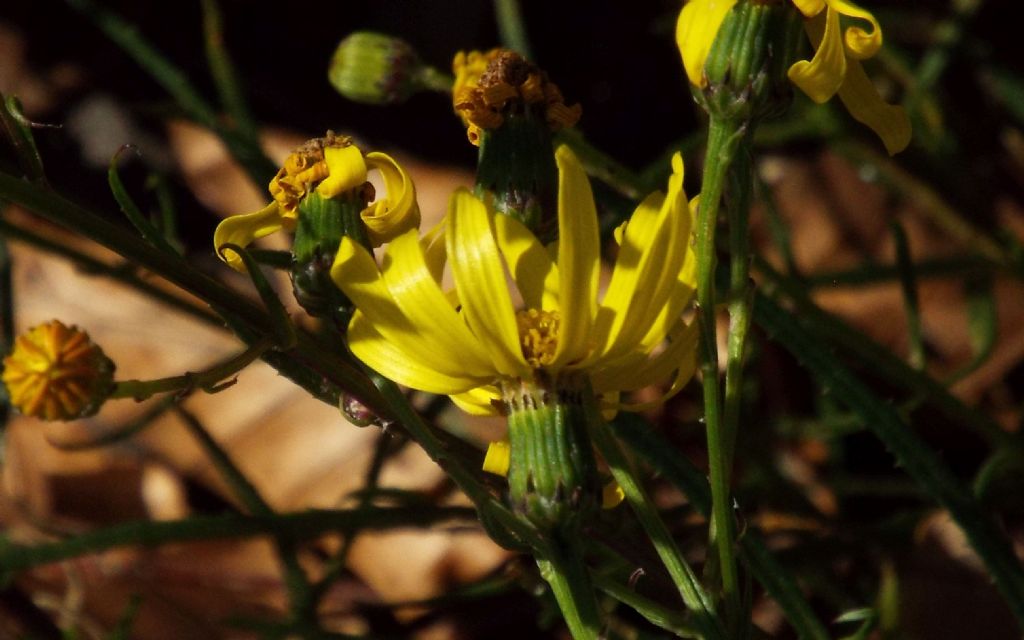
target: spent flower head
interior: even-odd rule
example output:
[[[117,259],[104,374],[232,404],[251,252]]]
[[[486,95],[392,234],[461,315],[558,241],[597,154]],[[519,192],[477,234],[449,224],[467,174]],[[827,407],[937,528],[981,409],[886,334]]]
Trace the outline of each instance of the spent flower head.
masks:
[[[235,269],[244,271],[245,267],[240,257],[224,245],[231,244],[244,248],[257,239],[281,230],[294,231],[299,221],[302,203],[311,195],[328,200],[350,199],[362,205],[360,216],[370,243],[376,246],[409,229],[418,228],[420,217],[413,184],[405,170],[388,155],[378,152],[363,153],[348,137],[328,132],[325,137],[312,139],[291,153],[268,187],[273,200],[258,212],[229,217],[219,224],[214,235],[214,244],[219,256]],[[386,196],[374,200],[375,193],[367,179],[370,169],[379,171],[385,184]]]
[[[486,52],[474,51],[457,53],[453,61],[454,84],[452,92],[454,109],[467,127],[467,136],[472,144],[479,145],[482,131],[499,127],[510,114],[529,114],[539,118],[553,130],[574,126],[583,112],[579,104],[567,106],[561,92],[555,83],[551,82],[546,73],[514,52],[502,49],[493,49]]]
[[[24,414],[50,421],[66,421],[86,417],[95,413],[114,389],[113,380],[114,364],[90,338],[87,333],[74,326],[68,327],[57,319],[34,327],[17,337],[11,354],[4,358],[2,380],[7,389],[11,404]]]

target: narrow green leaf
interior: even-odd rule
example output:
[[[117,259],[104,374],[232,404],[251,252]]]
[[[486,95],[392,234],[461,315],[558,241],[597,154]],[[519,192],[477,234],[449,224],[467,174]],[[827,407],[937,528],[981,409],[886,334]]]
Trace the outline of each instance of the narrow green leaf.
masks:
[[[907,472],[935,501],[946,509],[965,533],[972,547],[981,558],[994,582],[1020,623],[1024,626],[1024,570],[1005,537],[1000,533],[992,519],[935,454],[921,441],[890,404],[878,398],[835,357],[833,350],[818,340],[813,329],[799,317],[785,311],[769,298],[761,297],[755,307],[755,320],[777,342],[793,354],[835,398],[857,413]]]
[[[113,195],[121,210],[144,238],[148,242],[156,248],[172,254],[178,254],[156,227],[144,215],[131,197],[120,178],[118,171],[118,162],[122,153],[128,150],[138,151],[133,145],[124,145],[112,156],[108,172],[108,182]]]
[[[42,161],[32,133],[32,124],[23,115],[20,101],[14,96],[6,97],[0,92],[0,119],[3,123],[7,136],[13,147],[20,167],[28,179],[34,182],[45,184],[46,180]]]
[[[972,360],[951,375],[946,384],[951,384],[967,376],[979,368],[992,354],[998,335],[998,314],[992,278],[979,276],[966,280],[963,285],[966,301],[969,339],[972,349]]]
[[[908,325],[909,347],[909,362],[912,367],[919,370],[923,369],[925,364],[925,353],[921,323],[920,307],[917,283],[907,237],[902,227],[898,221],[892,220],[890,226],[896,247],[897,265],[899,271],[905,311]]]
[[[245,248],[232,244],[224,244],[220,249],[228,249],[237,253],[241,258],[246,267],[252,281],[270,315],[278,348],[282,350],[290,349],[296,344],[297,338],[294,326],[286,309],[260,269],[257,263]]]

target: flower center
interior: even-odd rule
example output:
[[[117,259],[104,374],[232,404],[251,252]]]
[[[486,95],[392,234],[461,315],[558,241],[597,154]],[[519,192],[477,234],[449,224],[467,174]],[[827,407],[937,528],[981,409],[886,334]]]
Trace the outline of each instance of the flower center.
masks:
[[[555,311],[547,311],[532,308],[516,312],[516,318],[522,352],[528,364],[536,369],[549,365],[553,362],[557,345],[560,322],[560,315]]]

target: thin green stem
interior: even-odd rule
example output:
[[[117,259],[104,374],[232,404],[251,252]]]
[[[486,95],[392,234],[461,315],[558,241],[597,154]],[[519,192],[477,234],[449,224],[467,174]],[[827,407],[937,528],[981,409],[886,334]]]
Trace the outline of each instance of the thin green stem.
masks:
[[[164,290],[137,275],[137,268],[133,265],[110,265],[61,242],[0,218],[0,234],[51,254],[65,258],[71,261],[86,273],[103,275],[131,287],[147,296],[188,315],[192,318],[219,329],[224,329],[223,321],[215,315],[204,309]]]
[[[204,40],[207,59],[221,103],[232,119],[232,123],[240,136],[247,140],[252,145],[258,146],[258,134],[255,121],[247,105],[239,76],[224,44],[223,25],[223,17],[217,0],[202,0]]]
[[[728,468],[730,448],[724,426],[719,379],[716,315],[715,271],[717,261],[715,239],[719,208],[727,178],[738,147],[746,135],[746,126],[711,117],[696,230],[698,320],[701,333],[699,354],[703,389],[705,426],[707,435],[710,480],[712,495],[711,542],[716,550],[722,591],[729,620],[737,623],[742,607],[742,587],[739,581],[734,548],[734,525]]]
[[[273,345],[273,338],[266,337],[235,355],[201,372],[187,372],[182,375],[147,381],[138,380],[118,381],[110,398],[132,398],[139,402],[156,394],[172,391],[188,391],[199,389],[209,393],[215,393],[231,383],[223,383],[260,357]]]
[[[410,507],[395,507],[361,510],[314,510],[269,516],[253,516],[233,514],[194,517],[175,521],[142,521],[119,524],[55,542],[27,545],[6,541],[0,548],[0,567],[8,573],[126,546],[158,547],[166,544],[203,540],[236,539],[265,535],[287,535],[297,540],[314,538],[331,532],[342,532],[346,534],[363,529],[386,530],[428,526],[450,521],[470,522],[475,519],[475,510],[464,507],[438,507],[428,510],[419,505]]]
[[[700,513],[706,516],[711,513],[711,492],[706,476],[684,457],[678,454],[674,446],[638,416],[621,413],[611,425],[615,435],[623,441],[661,476],[683,493]],[[770,553],[761,537],[753,529],[747,529],[738,541],[742,554],[742,559],[753,576],[778,603],[802,640],[828,640],[830,635],[800,591],[795,581]]]
[[[538,557],[537,562],[541,575],[549,584],[574,640],[595,640],[600,636],[601,628],[600,616],[587,569],[582,556],[581,547],[578,540],[565,541],[551,540],[545,558]]]
[[[234,463],[229,455],[216,441],[195,416],[180,406],[175,406],[175,410],[182,419],[188,431],[199,443],[224,481],[249,513],[256,516],[273,517],[275,513],[256,488]],[[299,562],[296,540],[289,536],[281,534],[275,536],[277,552],[284,571],[286,587],[288,592],[294,621],[315,625],[315,609],[310,606],[312,589],[307,576]]]
[[[919,295],[915,275],[913,270],[909,244],[905,233],[899,222],[894,220],[890,224],[896,247],[897,264],[900,272],[900,281],[903,295],[908,327],[908,338],[910,346],[909,363],[915,369],[922,370],[925,365],[925,352],[921,320]]]
[[[497,22],[501,41],[504,47],[517,52],[528,60],[534,60],[522,15],[519,0],[494,0],[495,17]]]
[[[115,13],[98,5],[91,0],[67,0],[68,4],[85,15],[155,80],[193,120],[217,133],[234,156],[257,184],[267,184],[277,171],[276,167],[263,153],[255,141],[223,125],[216,110],[207,102],[189,80],[188,76],[147,42],[135,26],[129,23]]]
[[[592,580],[596,587],[619,602],[633,609],[651,623],[682,638],[699,638],[700,634],[685,619],[679,612],[667,608],[639,594],[634,590],[611,578],[599,575],[593,575]]]
[[[752,160],[748,144],[741,144],[735,155],[729,177],[729,188],[727,200],[730,266],[729,319],[730,323],[727,345],[727,355],[722,442],[725,450],[723,464],[725,476],[730,476],[740,419],[743,381],[742,377],[745,358],[747,337],[751,321],[751,310],[754,288],[749,277],[750,255],[748,222],[752,191]]]
[[[695,573],[683,557],[682,553],[638,479],[632,465],[623,453],[603,419],[594,411],[590,422],[592,436],[599,452],[604,458],[654,547],[673,580],[686,606],[692,611],[694,624],[704,635],[707,640],[725,639],[727,635],[725,628],[716,614],[713,601],[704,589]]]

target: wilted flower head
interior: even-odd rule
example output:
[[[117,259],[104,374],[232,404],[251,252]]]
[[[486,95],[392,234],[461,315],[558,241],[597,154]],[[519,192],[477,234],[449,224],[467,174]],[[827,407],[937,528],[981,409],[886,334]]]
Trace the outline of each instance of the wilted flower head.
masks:
[[[302,201],[312,193],[328,199],[351,197],[369,203],[374,197],[373,187],[367,182],[368,170],[375,169],[380,172],[385,185],[386,195],[364,207],[360,216],[365,225],[370,241],[376,246],[409,229],[418,227],[420,218],[413,183],[404,169],[388,155],[378,152],[364,153],[347,137],[328,132],[327,136],[310,140],[290,154],[277,174],[270,182],[269,190],[273,200],[263,209],[254,213],[228,217],[215,230],[214,244],[219,256],[235,269],[245,270],[241,258],[229,249],[220,250],[226,243],[246,247],[254,240],[283,229],[291,232],[296,227]]]

